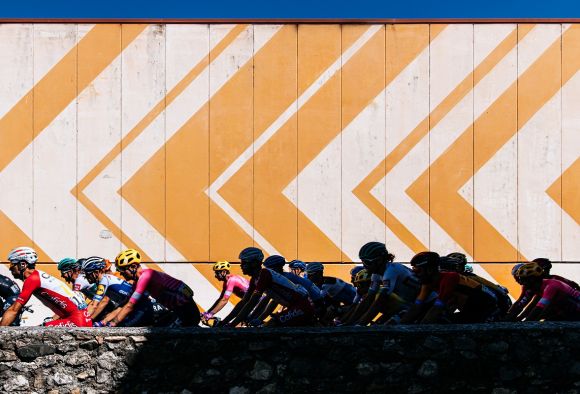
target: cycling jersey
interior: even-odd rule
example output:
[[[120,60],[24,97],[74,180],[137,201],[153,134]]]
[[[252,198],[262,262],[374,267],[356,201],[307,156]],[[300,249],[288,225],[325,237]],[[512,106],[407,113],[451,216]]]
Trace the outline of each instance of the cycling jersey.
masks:
[[[272,270],[266,268],[262,268],[258,276],[252,279],[250,283],[250,290],[255,294],[260,294],[265,293],[275,301],[285,307],[283,311],[272,316],[277,325],[282,326],[301,326],[310,324],[314,315],[314,310],[308,298],[308,291],[303,287],[293,283],[288,279],[282,275]]]
[[[117,307],[124,305],[128,300],[132,293],[132,285],[126,281],[111,274],[104,274],[98,284],[95,296],[93,298],[94,301],[99,302],[106,296],[110,299],[110,303]]]
[[[512,309],[519,311],[523,310],[526,305],[531,301],[536,294],[533,290],[526,286],[522,286],[522,291],[518,299],[514,303]],[[580,286],[575,282],[566,278],[556,275],[548,275],[548,279],[554,279],[562,282],[566,284],[572,288],[580,291]]]
[[[73,290],[77,292],[81,292],[87,298],[92,300],[96,294],[97,288],[97,284],[91,284],[86,278],[83,273],[79,273],[73,285]]]
[[[150,269],[143,269],[143,270],[135,285],[135,289],[129,301],[135,305],[142,296],[147,296],[146,291],[161,304],[171,310],[178,306],[192,302],[193,291],[183,282],[163,272],[157,271]]]
[[[288,279],[293,283],[300,286],[304,287],[307,291],[310,299],[315,303],[322,301],[324,297],[320,289],[311,281],[306,278],[300,276],[290,272],[282,272],[282,275]]]
[[[295,284],[280,274],[272,270],[266,268],[262,268],[259,275],[251,280],[250,285],[250,291],[257,293],[265,293],[276,302],[286,307],[290,307],[305,300],[308,300],[308,293],[304,287]]]
[[[22,291],[16,301],[24,306],[33,294],[46,306],[61,318],[44,325],[59,326],[68,326],[91,327],[92,323],[86,312],[87,305],[79,294],[74,292],[64,283],[52,276],[40,270],[36,270],[24,281]]]
[[[378,292],[389,294],[394,293],[407,302],[412,302],[416,299],[421,287],[420,281],[416,277],[412,270],[405,266],[399,263],[389,263],[384,271],[383,275],[377,274],[373,274],[371,277],[371,285],[369,291],[372,292],[380,291]]]
[[[356,288],[350,284],[345,282],[339,278],[329,277],[324,276],[323,279],[323,283],[321,289],[323,297],[329,300],[334,304],[338,304],[351,305],[356,297]]]
[[[227,275],[226,280],[223,284],[223,290],[224,298],[227,299],[231,296],[232,293],[239,297],[239,298],[243,298],[249,287],[249,281],[245,278],[239,275]]]
[[[453,272],[441,272],[438,279],[434,285],[437,290],[438,297],[435,301],[435,305],[444,306],[448,307],[450,311],[457,309],[460,311],[453,315],[454,321],[460,323],[469,323],[484,322],[489,320],[498,313],[497,300],[493,291],[472,278]]]
[[[0,313],[2,314],[15,302],[17,298],[20,293],[20,288],[16,283],[6,276],[0,275]],[[20,325],[21,312],[14,321],[11,325],[16,326]]]
[[[576,317],[580,316],[580,291],[574,289],[565,283],[555,279],[544,279],[540,288],[541,298],[537,305],[538,308],[543,309],[550,306],[553,313],[560,316]]]

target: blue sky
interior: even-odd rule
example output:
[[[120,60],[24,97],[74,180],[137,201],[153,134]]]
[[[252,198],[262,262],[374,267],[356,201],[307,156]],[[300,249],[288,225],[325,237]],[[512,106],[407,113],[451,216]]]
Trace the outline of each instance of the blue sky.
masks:
[[[300,18],[580,18],[580,1],[576,0],[442,0],[402,0],[398,1],[384,0],[354,0],[350,1],[306,0],[258,0],[254,1],[212,0],[140,0],[78,0],[74,1],[52,0],[39,1],[11,0],[3,0],[0,9],[0,18],[189,18],[281,18],[285,19]]]

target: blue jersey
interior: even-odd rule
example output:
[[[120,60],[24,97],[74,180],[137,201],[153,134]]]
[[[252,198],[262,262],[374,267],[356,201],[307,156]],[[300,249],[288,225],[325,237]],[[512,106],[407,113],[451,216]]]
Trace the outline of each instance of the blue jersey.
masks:
[[[93,300],[98,302],[102,300],[105,295],[109,298],[111,303],[117,307],[124,305],[129,299],[132,293],[132,285],[126,281],[119,278],[111,274],[104,274],[97,286],[96,294],[93,298]]]
[[[350,284],[345,282],[339,278],[329,277],[324,277],[322,287],[322,294],[326,299],[330,300],[332,304],[341,304],[350,305],[353,303],[357,293],[355,287]]]
[[[309,298],[314,302],[324,299],[321,291],[313,282],[308,279],[294,274],[290,272],[282,272],[283,277],[284,276],[292,282],[305,288],[308,292]]]

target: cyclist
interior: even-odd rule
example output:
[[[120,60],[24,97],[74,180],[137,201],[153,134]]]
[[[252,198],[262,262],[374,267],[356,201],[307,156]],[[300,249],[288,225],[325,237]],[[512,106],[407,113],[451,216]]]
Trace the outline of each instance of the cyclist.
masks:
[[[473,273],[473,269],[469,269],[469,265],[465,254],[458,252],[454,252],[440,258],[440,271],[456,272],[475,280],[488,288],[492,290],[497,299],[501,317],[505,316],[512,305],[512,303],[508,289],[498,284],[493,283],[488,280]]]
[[[90,302],[96,294],[97,286],[88,282],[81,270],[81,266],[85,259],[80,259],[78,260],[69,257],[61,259],[56,268],[60,271],[62,277],[67,283],[72,284],[73,291],[82,293]]]
[[[326,309],[325,316],[321,319],[321,323],[325,324],[329,324],[336,319],[340,320],[354,302],[356,295],[356,289],[350,284],[345,282],[339,278],[324,276],[324,265],[319,262],[311,262],[307,264],[306,273],[306,277],[321,289]]]
[[[293,283],[302,287],[307,290],[310,299],[316,310],[316,316],[321,316],[324,312],[325,306],[324,297],[320,289],[309,279],[298,275],[292,272],[285,272],[283,268],[286,263],[284,257],[277,255],[270,256],[264,261],[263,266],[276,272],[287,278]]]
[[[240,298],[243,299],[249,287],[249,281],[240,275],[233,275],[230,273],[231,269],[230,263],[226,261],[218,261],[213,266],[215,277],[218,281],[223,282],[223,287],[220,296],[212,306],[205,312],[201,314],[202,320],[206,322],[213,318],[215,314],[222,310],[227,303],[231,295],[234,294]]]
[[[97,285],[97,291],[88,307],[88,311],[94,322],[94,326],[103,326],[115,316],[114,310],[121,307],[126,304],[130,297],[132,292],[132,285],[126,281],[118,278],[114,275],[107,273],[106,260],[100,257],[94,256],[86,259],[83,263],[81,269],[89,283]],[[152,324],[153,310],[153,306],[149,297],[144,297],[138,302],[136,307],[130,315],[123,321],[122,325],[126,327],[145,326]]]
[[[86,310],[87,306],[83,299],[59,280],[48,274],[35,268],[38,257],[36,252],[31,247],[19,247],[14,249],[9,253],[8,258],[12,275],[17,279],[24,280],[22,291],[14,303],[4,313],[0,325],[7,326],[13,323],[21,310],[29,300],[33,294],[57,315],[57,319],[45,323],[46,326],[91,327],[92,322]]]
[[[292,260],[289,264],[290,272],[291,272],[296,275],[299,276],[303,277],[306,270],[306,265],[303,261],[299,260]]]
[[[365,302],[361,304],[357,316],[359,325],[367,325],[381,312],[384,320],[407,309],[416,298],[421,286],[419,280],[410,269],[399,263],[393,262],[395,256],[388,251],[384,243],[378,242],[369,242],[360,248],[359,255],[364,267],[371,275],[371,284]]]
[[[116,268],[126,280],[134,280],[135,283],[133,292],[129,300],[109,323],[112,326],[116,326],[123,322],[137,307],[137,305],[141,298],[148,296],[148,293],[159,303],[175,313],[178,317],[177,325],[188,327],[189,326],[197,326],[200,321],[200,312],[193,298],[193,291],[183,282],[163,272],[156,271],[151,269],[146,269],[141,266],[141,257],[139,252],[133,249],[129,249],[120,253],[115,260],[115,264]]]
[[[13,281],[7,277],[0,274],[0,312],[3,314],[17,299],[20,293],[20,289],[18,285]],[[11,325],[14,326],[19,326],[20,324],[22,311],[14,321]]]
[[[363,301],[367,297],[368,293],[371,283],[371,274],[367,270],[360,266],[355,266],[351,271],[351,276],[355,270],[354,276],[351,281],[351,282],[357,290],[357,294],[353,303],[349,309],[342,317],[342,321],[337,319],[334,320],[335,325],[349,325],[353,323],[355,315],[357,308]]]
[[[264,294],[285,308],[280,313],[272,315],[272,318],[267,325],[288,326],[302,326],[311,324],[314,316],[314,310],[309,300],[307,291],[301,286],[297,286],[280,274],[269,269],[262,267],[263,253],[259,248],[249,247],[241,251],[239,256],[243,274],[251,276],[250,285],[246,297],[238,304],[239,308],[234,308],[234,316],[229,325],[234,327],[238,324],[245,321]]]
[[[429,292],[422,291],[415,303],[415,307],[408,312],[415,313],[418,307],[427,306],[426,315],[421,319],[421,323],[434,323],[448,319],[456,323],[474,323],[491,321],[497,318],[499,310],[494,292],[486,286],[468,276],[463,275],[456,272],[439,272],[440,256],[434,252],[421,252],[413,257],[411,264],[415,273],[427,290],[433,290],[437,292],[437,297],[431,305],[423,296]]]
[[[361,265],[357,265],[351,269],[350,272],[351,280],[351,284],[352,284],[356,287],[355,283],[356,275],[365,268]]]
[[[575,321],[580,320],[580,291],[558,279],[547,277],[539,262],[524,263],[515,268],[514,275],[524,288],[532,292],[539,300],[535,303],[532,299],[532,305],[529,314],[525,317],[527,321],[542,320],[570,320]]]

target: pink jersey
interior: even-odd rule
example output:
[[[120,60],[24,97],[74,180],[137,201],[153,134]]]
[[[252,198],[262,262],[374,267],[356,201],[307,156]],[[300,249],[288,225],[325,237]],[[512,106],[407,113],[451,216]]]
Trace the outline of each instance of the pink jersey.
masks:
[[[239,275],[228,275],[225,282],[224,281],[223,288],[224,298],[227,299],[230,297],[232,293],[241,298],[243,298],[249,287],[249,281],[243,277]]]
[[[553,279],[543,279],[541,287],[541,298],[537,305],[538,308],[544,308],[550,305],[557,312],[580,312],[580,291],[574,289],[567,284],[559,280]]]
[[[170,309],[192,302],[193,292],[185,283],[163,272],[156,271],[151,269],[143,269],[143,270],[135,286],[135,289],[129,301],[135,305],[143,295],[147,292],[161,304]]]
[[[36,296],[44,305],[51,309],[54,313],[62,318],[67,317],[78,312],[78,311],[86,308],[86,304],[83,297],[78,293],[73,292],[65,283],[42,271],[36,270],[24,281],[22,291],[16,301],[22,305],[26,305],[32,295]]]

